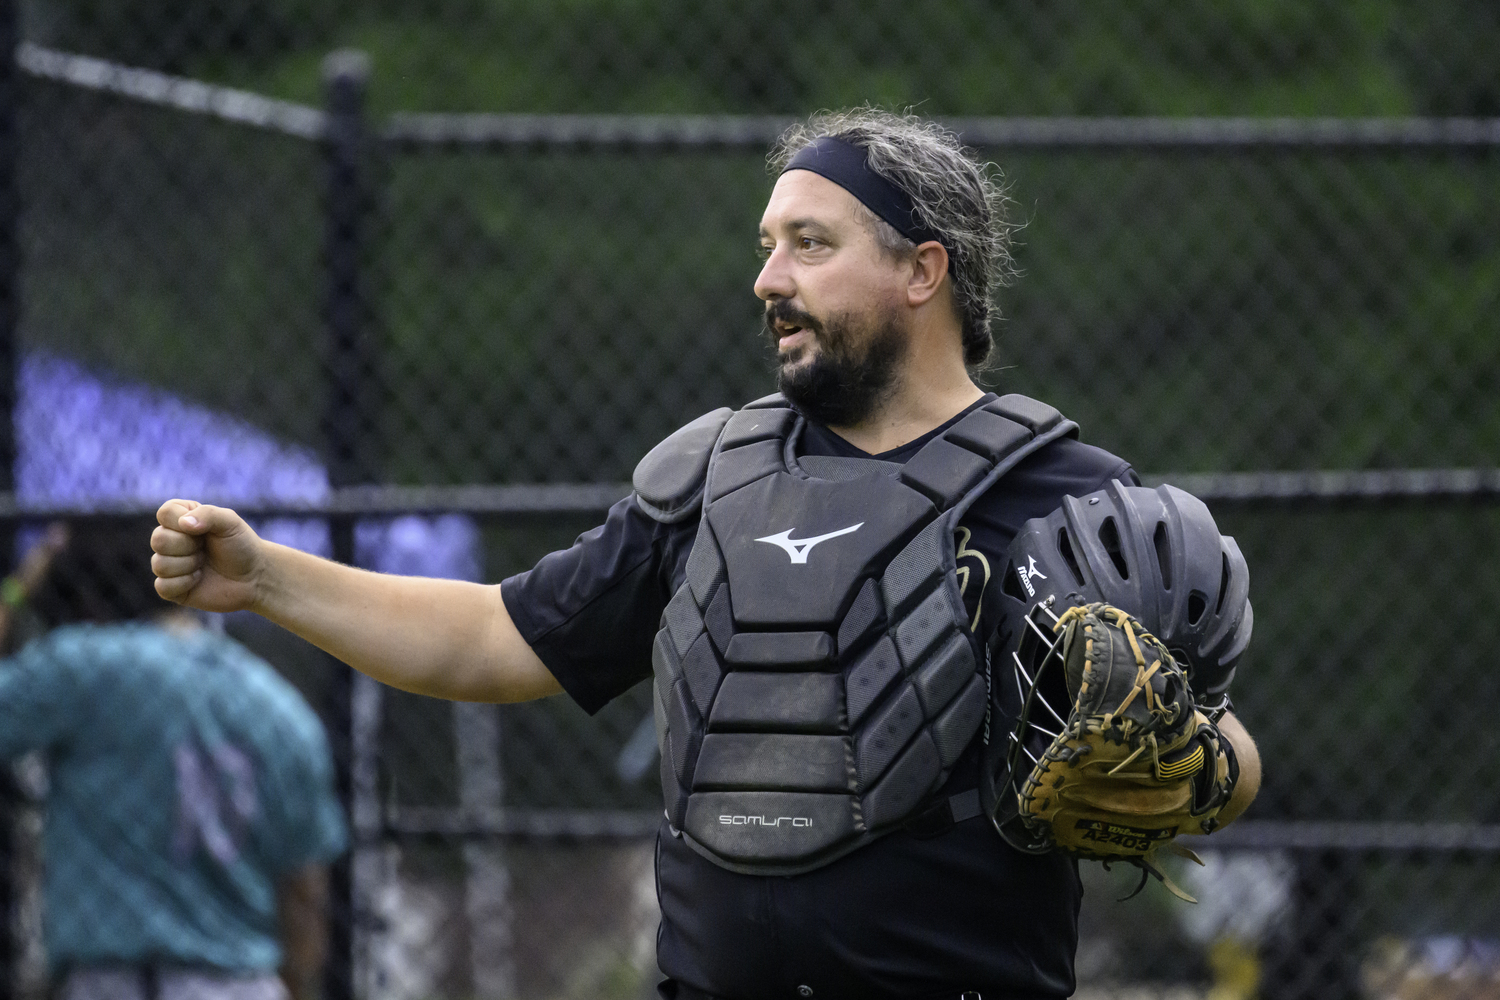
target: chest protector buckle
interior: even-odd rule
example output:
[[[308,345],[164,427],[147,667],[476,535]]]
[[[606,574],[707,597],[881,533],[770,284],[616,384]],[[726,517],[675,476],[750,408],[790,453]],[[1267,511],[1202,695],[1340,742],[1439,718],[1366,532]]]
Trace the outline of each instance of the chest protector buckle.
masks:
[[[653,650],[654,698],[667,817],[695,850],[726,869],[757,874],[793,874],[814,869],[902,825],[938,790],[983,721],[987,700],[982,639],[971,634],[957,578],[954,533],[969,505],[1025,456],[1078,428],[1051,407],[1020,395],[1001,396],[972,411],[902,465],[873,460],[795,456],[804,420],[777,394],[735,411],[710,413],[659,445],[636,471],[637,503],[659,521],[682,520],[699,511],[699,527],[682,585],[666,607]],[[699,441],[718,431],[706,452],[676,439],[686,432]]]

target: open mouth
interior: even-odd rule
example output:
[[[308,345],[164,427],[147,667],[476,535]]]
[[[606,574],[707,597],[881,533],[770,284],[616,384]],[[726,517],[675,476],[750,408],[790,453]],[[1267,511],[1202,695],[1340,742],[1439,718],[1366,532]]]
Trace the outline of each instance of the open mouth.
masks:
[[[774,327],[778,340],[778,348],[783,352],[799,345],[811,336],[810,331],[805,327],[799,324],[790,322],[776,322]]]
[[[768,305],[764,318],[765,332],[775,344],[783,364],[810,349],[821,332],[821,327],[815,318],[784,300],[776,300]]]
[[[816,327],[805,315],[787,315],[777,316],[773,314],[767,316],[768,331],[777,344],[778,352],[784,355],[802,348],[816,336]],[[785,312],[795,313],[794,309]]]

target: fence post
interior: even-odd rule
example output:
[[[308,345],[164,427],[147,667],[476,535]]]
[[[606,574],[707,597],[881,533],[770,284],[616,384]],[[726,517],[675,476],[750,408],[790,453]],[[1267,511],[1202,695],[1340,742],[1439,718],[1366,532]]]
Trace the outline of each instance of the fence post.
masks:
[[[366,151],[365,97],[371,65],[366,54],[344,49],[328,54],[322,66],[327,115],[325,182],[326,353],[327,393],[323,432],[330,485],[338,488],[367,480],[373,471],[369,458],[369,387],[372,361],[360,275],[363,223],[368,204],[362,173]],[[323,995],[330,1000],[350,1000],[355,994],[355,940],[356,906],[352,849],[332,867],[330,888],[329,957]],[[336,660],[332,665],[326,713],[341,799],[354,815],[354,671]],[[332,555],[339,562],[355,563],[353,516],[331,518]]]
[[[1299,1000],[1304,997],[1316,997],[1320,1000],[1357,1000],[1362,994],[1359,980],[1358,957],[1364,947],[1359,935],[1363,909],[1359,888],[1364,875],[1365,859],[1353,851],[1334,848],[1293,852],[1296,874],[1292,887],[1292,909],[1265,948],[1260,996],[1268,1000]]]
[[[19,273],[18,221],[20,208],[16,171],[19,145],[18,120],[19,91],[15,53],[19,40],[17,3],[13,0],[0,0],[0,493],[10,494],[15,485],[16,446],[14,412],[17,401],[17,344]],[[15,848],[20,795],[9,764],[0,767],[0,1000],[9,1000],[16,995],[19,955]],[[10,553],[4,564],[10,567],[15,545],[14,524],[0,531],[0,541]]]

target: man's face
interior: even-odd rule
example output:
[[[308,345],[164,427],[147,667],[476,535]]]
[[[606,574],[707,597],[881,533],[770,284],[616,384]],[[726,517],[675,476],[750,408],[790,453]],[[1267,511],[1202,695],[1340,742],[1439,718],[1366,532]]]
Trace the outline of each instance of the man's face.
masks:
[[[765,263],[755,285],[756,295],[766,302],[766,332],[776,348],[779,389],[810,419],[832,426],[850,426],[861,422],[893,387],[908,344],[903,306],[908,267],[883,252],[871,231],[860,219],[858,202],[845,189],[808,170],[793,170],[779,177],[760,224],[760,244]]]

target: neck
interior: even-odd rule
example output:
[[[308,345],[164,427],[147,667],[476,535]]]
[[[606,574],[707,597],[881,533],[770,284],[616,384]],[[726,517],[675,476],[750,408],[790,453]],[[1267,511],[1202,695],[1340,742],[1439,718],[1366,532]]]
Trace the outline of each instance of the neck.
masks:
[[[961,351],[922,351],[919,344],[913,344],[913,350],[891,390],[866,420],[850,426],[832,426],[828,428],[851,444],[870,454],[877,454],[897,448],[937,428],[982,397],[984,393],[972,380],[962,362]]]

